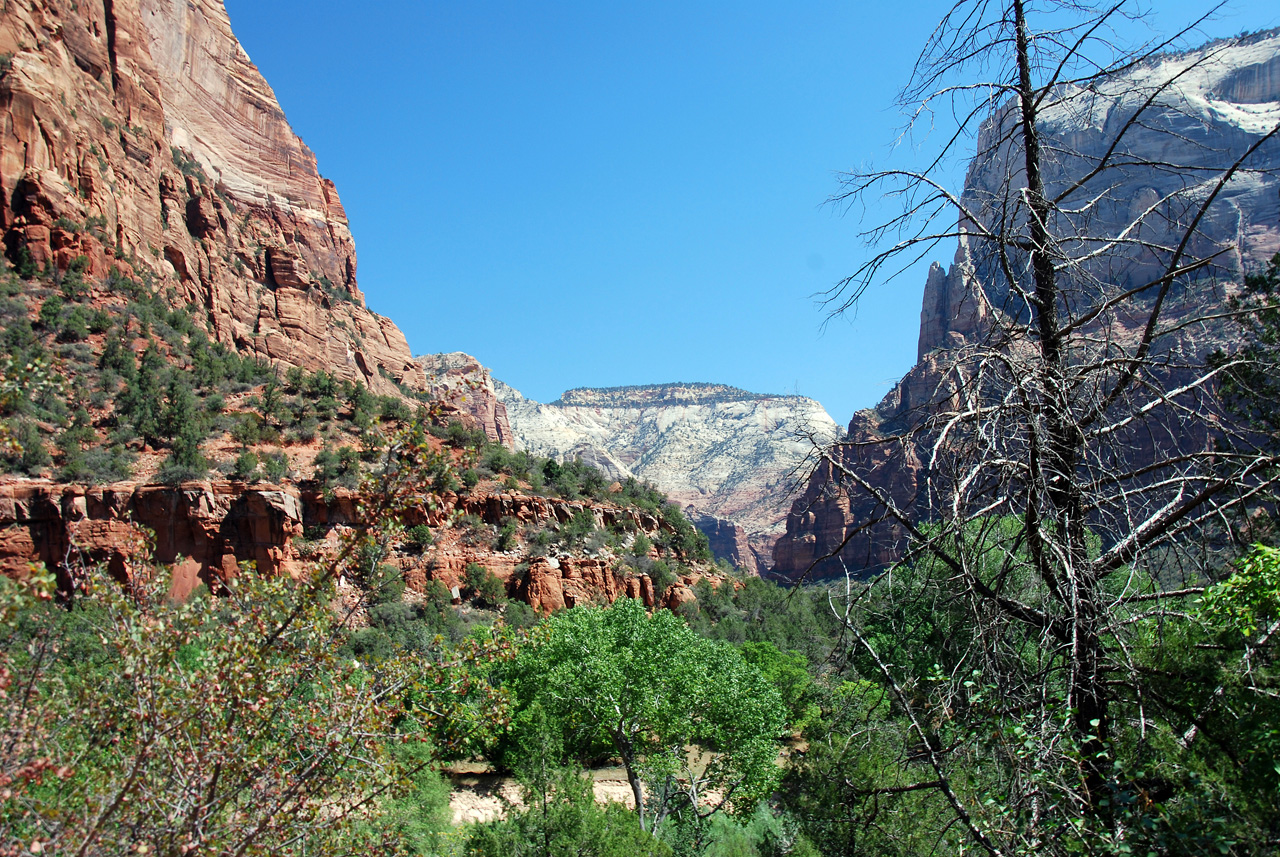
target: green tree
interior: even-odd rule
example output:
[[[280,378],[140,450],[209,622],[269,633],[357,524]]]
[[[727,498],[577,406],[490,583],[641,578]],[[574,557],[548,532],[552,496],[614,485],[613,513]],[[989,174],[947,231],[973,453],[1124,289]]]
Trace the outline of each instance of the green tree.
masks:
[[[151,342],[143,353],[135,375],[123,389],[116,407],[132,424],[145,443],[154,447],[158,446],[162,435],[163,378],[166,362],[155,342]]]
[[[165,465],[163,477],[166,481],[173,482],[202,478],[207,471],[208,463],[201,451],[200,447],[207,434],[206,415],[193,391],[181,378],[174,377],[170,381],[161,418],[161,432],[170,444],[171,454]]]
[[[479,603],[483,606],[490,609],[498,609],[506,603],[506,595],[505,588],[501,580],[491,571],[486,567],[478,563],[469,563],[464,569],[464,580],[466,585],[472,592]]]
[[[603,750],[623,760],[642,828],[656,831],[672,812],[704,817],[729,807],[748,812],[777,785],[779,770],[775,764],[784,727],[784,708],[776,690],[733,647],[696,636],[677,616],[659,609],[651,617],[636,599],[620,598],[608,609],[578,607],[550,617],[546,641],[523,648],[505,677],[523,705],[539,703],[563,732],[565,744],[586,759]],[[709,755],[702,765],[690,747]]]

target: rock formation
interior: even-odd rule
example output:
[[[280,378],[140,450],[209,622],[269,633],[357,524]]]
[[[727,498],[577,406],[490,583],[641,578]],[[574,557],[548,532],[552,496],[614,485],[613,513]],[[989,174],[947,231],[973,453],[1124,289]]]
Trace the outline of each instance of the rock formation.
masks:
[[[361,380],[379,393],[394,393],[397,382],[420,391],[426,382],[397,326],[366,308],[356,280],[356,255],[345,212],[333,184],[319,175],[314,154],[293,134],[273,93],[234,36],[222,0],[37,0],[5,4],[0,24],[0,230],[8,259],[64,268],[83,255],[89,278],[101,280],[114,268],[126,276],[153,278],[171,291],[173,301],[205,313],[215,340],[278,364],[328,370],[344,378]]]
[[[461,352],[426,355],[414,358],[426,378],[427,390],[434,399],[447,403],[474,418],[490,440],[514,449],[515,441],[505,404],[498,396],[490,370],[480,364],[476,358]]]
[[[356,521],[356,497],[344,488],[327,493],[291,485],[274,486],[218,481],[169,486],[126,483],[89,487],[46,480],[0,480],[0,574],[22,578],[36,562],[65,575],[80,563],[104,563],[117,578],[125,580],[150,557],[173,568],[171,595],[185,598],[196,586],[224,580],[238,572],[240,563],[252,562],[261,573],[304,576],[341,529]],[[658,518],[628,509],[506,492],[481,491],[461,496],[449,491],[415,523],[427,523],[437,534],[438,543],[422,555],[398,554],[388,560],[402,568],[409,589],[424,592],[428,580],[439,580],[449,587],[460,587],[468,563],[482,564],[505,582],[509,593],[544,613],[576,604],[611,601],[623,596],[642,599],[649,607],[660,606],[648,575],[627,571],[609,555],[524,556],[517,551],[502,552],[461,539],[453,523],[462,516],[473,516],[492,529],[506,521],[556,527],[587,508],[601,528],[623,524],[635,532],[657,536],[664,526]],[[704,577],[717,586],[725,579],[711,570],[685,573],[673,589],[689,590]],[[668,593],[673,608],[690,599]],[[304,534],[319,533],[319,549]]]
[[[496,381],[497,394],[504,403],[519,448],[561,460],[581,458],[617,480],[630,475],[649,482],[697,514],[731,522],[743,531],[728,539],[736,546],[723,556],[746,566],[771,564],[767,546],[780,532],[787,508],[813,445],[834,439],[838,428],[818,402],[803,397],[758,395],[722,385],[678,384],[568,391],[556,403],[542,404],[529,400],[509,386]],[[714,535],[722,530],[721,524],[709,524]]]
[[[922,305],[917,364],[876,407],[854,415],[838,454],[843,465],[860,473],[900,505],[928,517],[916,503],[921,483],[920,454],[909,444],[887,445],[876,442],[901,432],[940,394],[948,353],[982,338],[990,307],[1001,307],[1005,297],[990,285],[1001,279],[972,254],[969,243],[963,236],[949,271],[935,264],[928,274]],[[1169,55],[1131,72],[1136,76],[1170,76],[1197,63],[1196,69],[1181,76],[1174,101],[1125,136],[1130,148],[1171,164],[1210,163],[1221,151],[1244,152],[1280,121],[1280,29],[1227,45],[1216,43],[1186,54]],[[786,533],[775,545],[775,573],[790,579],[864,573],[895,561],[905,544],[901,528],[883,519],[883,510],[863,495],[840,490],[828,464],[814,474],[787,516]],[[1273,140],[1257,152],[1248,170],[1231,182],[1201,224],[1202,241],[1234,249],[1223,261],[1223,280],[1230,283],[1280,250],[1280,141]],[[1045,114],[1042,135],[1066,142],[1058,151],[1076,151],[1080,158],[1059,157],[1057,180],[1103,153],[1113,132],[1138,107],[1128,95],[1131,81],[1121,77],[1100,97],[1096,115],[1085,117],[1060,111]],[[1188,177],[1177,170],[1131,169],[1124,185],[1111,195],[1124,209],[1099,213],[1114,223],[1126,222],[1152,202],[1183,187]],[[971,163],[965,183],[964,202],[969,211],[984,212],[984,202],[997,199],[1007,170],[1002,150],[989,151],[980,137],[978,149],[987,155]],[[1105,273],[1117,284],[1149,283],[1155,260],[1138,254]],[[1225,330],[1201,326],[1182,335],[1180,348],[1200,358],[1222,343]],[[1122,317],[1111,334],[1122,340],[1137,334]],[[1207,293],[1195,300],[1222,300],[1220,293]],[[987,136],[999,114],[984,127]]]

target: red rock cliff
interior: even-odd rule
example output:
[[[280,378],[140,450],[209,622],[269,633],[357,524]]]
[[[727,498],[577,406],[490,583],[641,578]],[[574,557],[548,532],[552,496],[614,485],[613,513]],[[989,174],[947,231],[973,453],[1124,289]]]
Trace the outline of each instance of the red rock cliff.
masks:
[[[104,278],[114,265],[126,274],[154,277],[173,288],[173,300],[203,310],[218,341],[280,364],[327,370],[389,394],[395,380],[419,390],[426,382],[396,324],[367,309],[357,284],[355,250],[345,213],[333,184],[319,175],[315,156],[291,130],[272,91],[235,38],[221,0],[9,0],[0,19],[0,223],[6,256],[65,267],[77,256],[87,257],[89,277]]]

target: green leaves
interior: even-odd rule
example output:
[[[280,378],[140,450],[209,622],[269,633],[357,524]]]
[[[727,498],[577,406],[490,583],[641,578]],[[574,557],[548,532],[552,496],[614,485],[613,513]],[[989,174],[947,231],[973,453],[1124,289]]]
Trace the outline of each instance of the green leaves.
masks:
[[[1237,563],[1237,571],[1226,580],[1211,588],[1202,599],[1202,612],[1212,624],[1245,637],[1253,637],[1263,628],[1280,616],[1280,549],[1257,544],[1249,554]]]
[[[718,807],[700,802],[710,788],[720,792],[726,807],[751,812],[758,800],[774,790],[780,771],[774,764],[786,714],[777,690],[731,646],[697,637],[679,618],[665,610],[648,615],[640,602],[621,597],[610,608],[574,608],[551,617],[545,642],[523,648],[506,676],[522,707],[537,702],[561,728],[566,746],[575,748],[582,759],[604,751],[621,759],[634,783],[643,775],[657,823],[678,807],[701,813]],[[696,771],[688,748],[698,748],[709,755],[704,768]]]

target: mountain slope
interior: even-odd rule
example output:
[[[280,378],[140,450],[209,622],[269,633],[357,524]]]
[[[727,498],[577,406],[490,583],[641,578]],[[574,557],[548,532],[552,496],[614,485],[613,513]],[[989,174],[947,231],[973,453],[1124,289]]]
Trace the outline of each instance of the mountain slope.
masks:
[[[366,308],[356,280],[356,253],[345,214],[333,184],[319,176],[315,157],[291,130],[272,91],[234,36],[221,0],[40,0],[5,4],[0,29],[0,225],[6,256],[13,262],[65,269],[82,256],[87,279],[100,280],[114,267],[127,276],[155,279],[175,305],[192,307],[205,318],[215,341],[284,366],[324,369],[384,393],[395,393],[395,381],[419,390],[425,383],[397,326]]]
[[[559,459],[580,458],[619,478],[631,475],[650,482],[693,512],[729,520],[751,533],[753,549],[765,560],[779,531],[803,465],[816,443],[830,442],[839,429],[817,401],[797,396],[759,395],[717,384],[675,384],[567,391],[556,403],[543,404],[527,399],[508,385],[494,382],[520,448]]]

